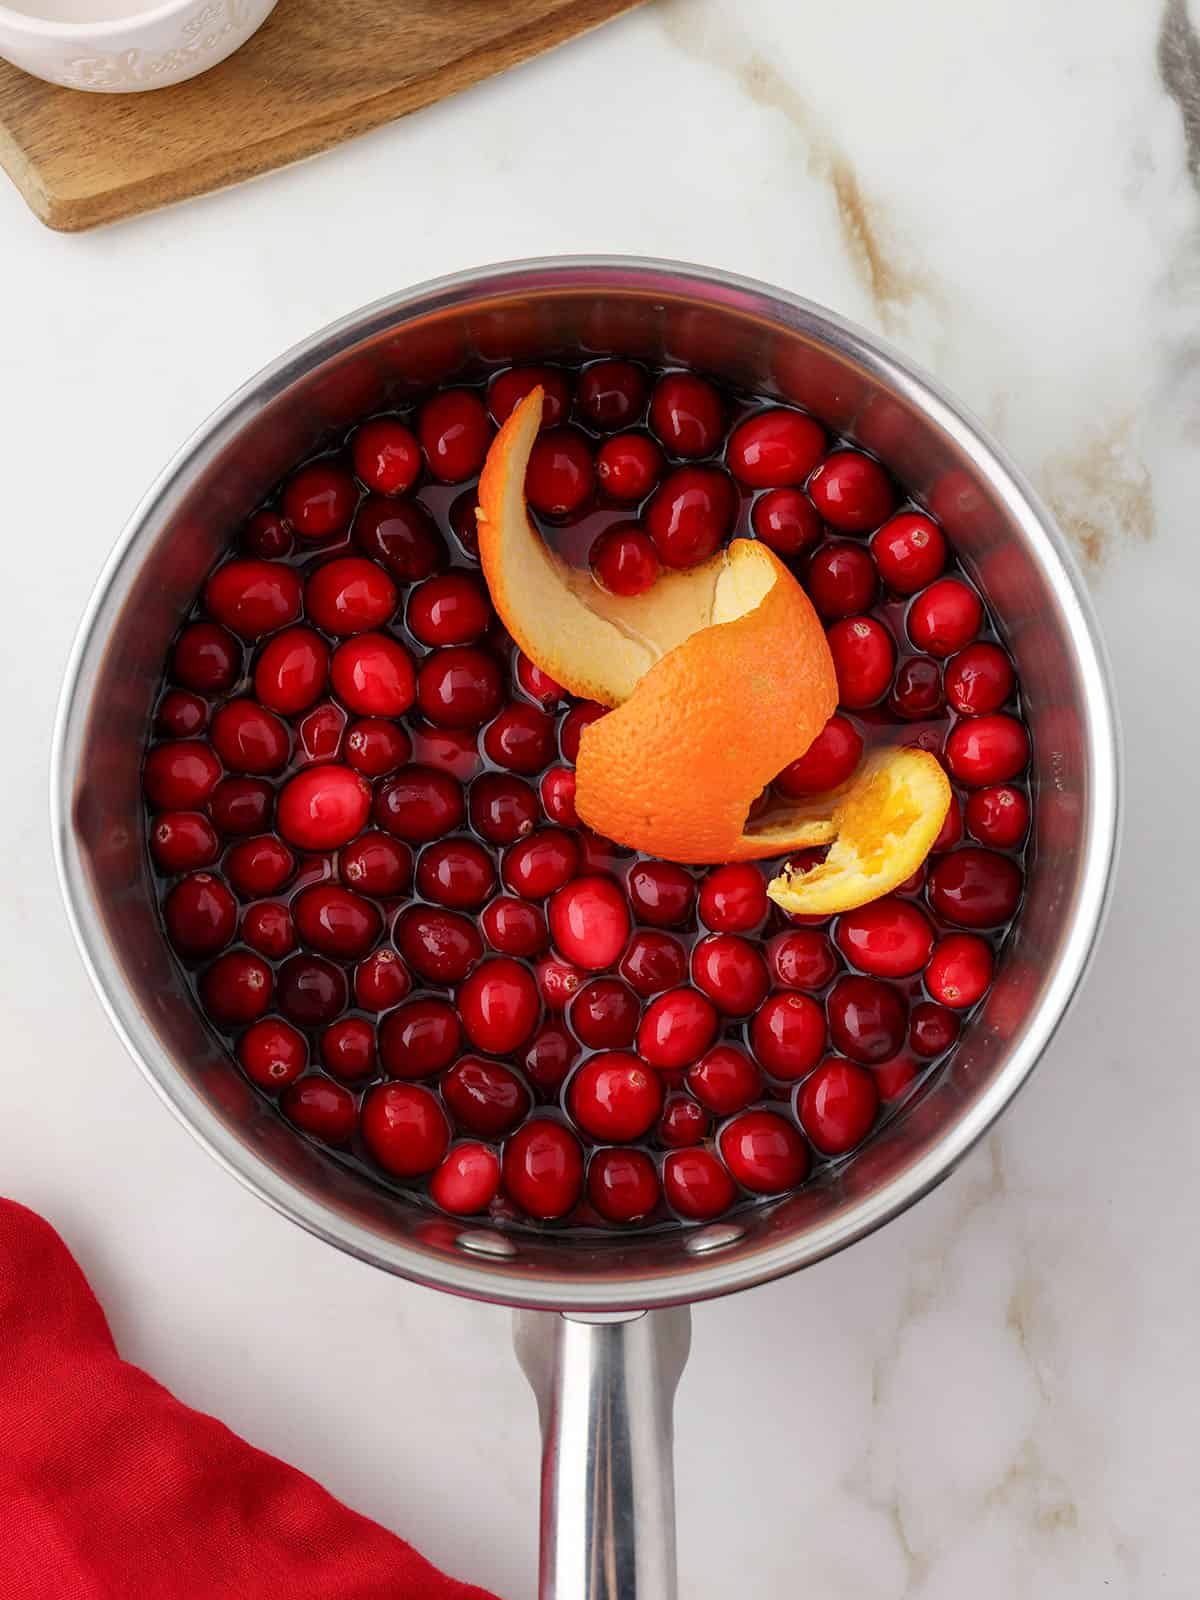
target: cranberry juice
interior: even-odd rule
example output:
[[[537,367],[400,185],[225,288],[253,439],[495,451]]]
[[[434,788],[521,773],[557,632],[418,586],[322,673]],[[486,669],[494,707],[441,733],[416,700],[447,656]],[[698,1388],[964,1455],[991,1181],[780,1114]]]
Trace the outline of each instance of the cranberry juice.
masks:
[[[880,463],[796,409],[722,389],[701,375],[603,359],[578,367],[507,369],[357,425],[337,448],[301,464],[239,531],[171,647],[144,766],[148,837],[166,935],[202,1011],[247,1079],[300,1131],[335,1156],[452,1214],[593,1228],[699,1222],[806,1182],[821,1164],[844,1160],[948,1051],[991,983],[996,953],[1020,903],[1029,751],[1013,666],[937,522],[907,498]],[[801,580],[827,627],[841,694],[838,714],[758,802],[765,809],[843,782],[872,744],[915,744],[940,756],[955,789],[951,810],[927,863],[893,895],[830,919],[790,919],[766,897],[782,861],[690,867],[640,856],[583,829],[574,808],[574,764],[582,731],[604,708],[573,699],[514,646],[495,614],[475,556],[475,485],[494,431],[536,381],[545,387],[545,421],[527,472],[528,503],[549,543],[615,593],[636,594],[741,535],[766,541]]]

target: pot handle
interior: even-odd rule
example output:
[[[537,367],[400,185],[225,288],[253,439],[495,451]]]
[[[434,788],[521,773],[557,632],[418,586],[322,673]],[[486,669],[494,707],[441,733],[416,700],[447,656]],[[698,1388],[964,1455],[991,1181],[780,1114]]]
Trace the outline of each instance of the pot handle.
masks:
[[[677,1600],[673,1449],[673,1399],[690,1347],[690,1311],[686,1307],[599,1316],[522,1311],[515,1313],[514,1340],[518,1357],[537,1398],[542,1436],[541,1517],[539,1600]]]

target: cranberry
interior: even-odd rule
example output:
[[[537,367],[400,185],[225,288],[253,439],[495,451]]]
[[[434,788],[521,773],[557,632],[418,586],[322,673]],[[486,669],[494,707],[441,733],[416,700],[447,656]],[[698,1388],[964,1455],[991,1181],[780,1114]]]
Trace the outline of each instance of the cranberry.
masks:
[[[809,565],[805,586],[814,605],[823,618],[830,619],[848,617],[866,610],[874,599],[877,586],[876,568],[869,553],[860,545],[843,540],[829,542],[816,551]]]
[[[424,977],[436,982],[448,984],[460,982],[483,954],[482,940],[474,924],[461,914],[435,907],[413,907],[403,913],[396,924],[395,939],[401,953],[410,966]]]
[[[825,431],[810,417],[781,406],[754,414],[737,426],[730,437],[726,458],[730,469],[737,478],[751,488],[770,488],[802,484],[821,460],[826,447]]]
[[[528,1121],[505,1144],[502,1167],[504,1187],[510,1197],[526,1214],[539,1220],[552,1220],[563,1216],[573,1209],[580,1196],[583,1179],[583,1159],[578,1140],[561,1124],[542,1119]]]
[[[690,1221],[709,1220],[727,1211],[737,1198],[733,1181],[717,1156],[707,1149],[674,1149],[664,1159],[662,1174],[663,1190],[668,1203],[678,1215]]]
[[[690,917],[696,890],[694,879],[682,867],[663,861],[641,861],[630,870],[627,887],[632,906],[641,920],[659,927],[681,926]]]
[[[231,941],[236,927],[237,909],[233,895],[221,880],[207,873],[197,872],[176,884],[166,898],[162,909],[170,942],[179,953],[189,956],[214,955]]]
[[[343,469],[328,461],[316,461],[296,472],[284,487],[281,502],[283,513],[299,538],[311,541],[323,541],[333,538],[349,525],[358,497],[353,481]]]
[[[1023,792],[1009,785],[997,785],[975,791],[968,798],[966,808],[966,824],[971,835],[981,843],[995,848],[1010,849],[1017,847],[1025,836],[1029,823],[1029,804]]]
[[[1000,647],[988,641],[978,641],[969,645],[947,663],[945,674],[946,695],[953,709],[965,715],[983,715],[998,711],[1012,695],[1015,685],[1015,675],[1010,659]]]
[[[278,961],[295,949],[298,942],[292,916],[287,906],[278,901],[262,901],[247,908],[242,921],[241,936],[244,942],[269,959]]]
[[[355,472],[367,489],[386,495],[398,495],[406,493],[416,481],[421,469],[420,446],[414,434],[395,417],[378,417],[366,421],[357,428],[353,436],[351,447]]]
[[[495,1197],[500,1184],[500,1161],[494,1151],[484,1144],[470,1141],[454,1145],[430,1179],[430,1196],[441,1209],[453,1215],[470,1215],[484,1211]]]
[[[412,752],[415,763],[442,771],[465,783],[477,774],[481,766],[475,733],[465,729],[438,729],[418,724],[412,728]]]
[[[189,871],[208,865],[216,859],[220,851],[220,844],[215,830],[206,817],[196,812],[165,812],[156,818],[150,832],[150,847],[156,864],[163,873],[174,874]]]
[[[485,1138],[501,1137],[521,1122],[531,1109],[532,1098],[528,1089],[509,1068],[498,1063],[468,1055],[463,1057],[448,1071],[441,1084],[442,1096],[458,1128]]]
[[[207,703],[199,696],[185,691],[173,690],[167,693],[160,702],[155,715],[155,730],[166,738],[186,739],[194,737],[202,733],[207,723],[208,715]]]
[[[601,489],[613,499],[625,503],[640,501],[652,490],[659,480],[664,469],[664,459],[658,444],[646,435],[630,433],[611,438],[602,444],[596,456],[595,474]]]
[[[954,848],[961,840],[963,832],[963,814],[961,804],[957,796],[952,794],[950,804],[941,828],[930,850],[930,854],[937,854]]]
[[[289,842],[305,850],[316,851],[339,848],[360,832],[366,822],[371,800],[371,787],[364,778],[347,767],[338,765],[324,765],[303,770],[288,781],[279,795],[277,819],[280,831]]]
[[[922,720],[938,717],[943,707],[942,673],[938,661],[926,656],[914,656],[904,660],[898,668],[889,700],[889,707],[893,714],[906,720]]]
[[[320,884],[303,890],[292,903],[292,912],[300,935],[307,945],[325,954],[350,960],[365,955],[379,937],[382,925],[380,914],[374,904],[349,890],[333,884]]]
[[[586,1046],[593,1049],[618,1049],[632,1045],[635,1036],[640,1010],[638,1000],[631,990],[617,978],[597,978],[579,990],[571,1004],[569,1019],[573,1031]]]
[[[930,1058],[940,1055],[956,1041],[961,1026],[959,1018],[941,1006],[930,1002],[919,1002],[911,1009],[908,1036],[909,1047],[919,1056]]]
[[[423,851],[417,870],[416,881],[418,892],[426,899],[459,909],[479,907],[485,901],[496,883],[492,856],[475,842],[465,839],[450,839],[431,844]]]
[[[744,1187],[756,1193],[778,1193],[798,1186],[807,1174],[809,1163],[808,1146],[791,1122],[772,1111],[748,1111],[738,1116],[722,1130],[719,1140],[720,1153],[731,1174]]]
[[[791,1081],[803,1077],[818,1061],[825,1049],[826,1031],[825,1017],[820,1006],[808,995],[792,991],[781,991],[767,998],[752,1019],[749,1032],[749,1041],[755,1056],[764,1069],[775,1078]]]
[[[579,821],[575,805],[576,777],[574,769],[563,767],[553,767],[544,774],[539,783],[539,796],[548,820],[565,827],[578,827]]]
[[[685,467],[672,471],[656,490],[645,511],[646,527],[662,565],[671,568],[687,568],[697,565],[713,555],[731,530],[736,512],[736,496],[731,479],[721,469],[710,467]]]
[[[683,983],[687,973],[687,955],[681,943],[667,933],[640,928],[633,936],[620,964],[620,973],[639,994],[646,997]]]
[[[579,1046],[558,1023],[548,1022],[541,1027],[525,1052],[524,1064],[527,1075],[545,1095],[554,1094],[565,1080],[579,1052]]]
[[[352,1138],[357,1122],[357,1114],[353,1096],[342,1086],[315,1075],[308,1075],[288,1085],[281,1099],[281,1107],[285,1115],[304,1133],[335,1146],[346,1146]]]
[[[555,945],[568,960],[586,970],[598,971],[613,965],[629,938],[629,915],[625,900],[612,880],[601,876],[578,877],[556,890],[549,904],[549,925]],[[533,844],[533,840],[516,850],[528,850]]]
[[[483,961],[461,986],[456,1000],[468,1039],[477,1048],[493,1055],[506,1055],[516,1050],[529,1037],[538,1019],[538,991],[533,978],[525,967],[505,956]]]
[[[721,933],[702,939],[692,951],[691,973],[693,983],[708,996],[722,1013],[729,1016],[746,1016],[756,1009],[766,995],[769,982],[765,964],[752,943],[735,935]]]
[[[933,931],[926,917],[917,906],[889,895],[845,913],[839,919],[835,936],[838,946],[850,962],[873,976],[895,978],[909,975],[923,968],[933,946]]]
[[[209,797],[208,810],[215,826],[225,835],[243,835],[257,833],[267,826],[270,820],[275,797],[272,787],[262,779],[228,777],[220,781]]]
[[[597,583],[611,594],[627,597],[644,593],[651,588],[657,579],[659,570],[655,547],[649,536],[634,523],[617,525],[598,536],[592,545],[589,556],[592,574]]]
[[[431,395],[420,411],[417,431],[431,471],[442,482],[460,482],[475,475],[483,464],[491,434],[486,410],[476,393],[465,389],[450,389]]]
[[[950,934],[940,940],[932,952],[925,974],[926,986],[933,999],[952,1009],[967,1009],[978,1002],[990,986],[993,974],[993,958],[990,946],[976,934]]]
[[[835,1048],[843,1054],[863,1063],[877,1063],[895,1054],[904,1039],[907,1018],[904,1003],[897,991],[872,977],[847,976],[838,980],[830,992],[827,1002],[830,1033]]]
[[[780,488],[767,492],[755,501],[751,515],[751,525],[757,538],[785,560],[793,559],[814,548],[820,542],[822,530],[819,517],[812,503],[800,489]]]
[[[541,771],[553,757],[555,748],[555,723],[545,712],[522,702],[513,702],[502,710],[486,729],[482,740],[485,754],[495,765],[524,774],[531,774]]]
[[[294,1022],[302,1026],[315,1026],[331,1022],[347,1007],[348,987],[344,971],[323,957],[300,953],[289,958],[279,970],[278,995],[280,1009]]]
[[[266,559],[271,559],[286,555],[292,550],[294,542],[291,530],[280,514],[272,509],[262,509],[251,517],[242,533],[242,544],[248,554]]]
[[[847,780],[857,768],[863,752],[863,739],[853,723],[840,714],[834,714],[801,757],[783,770],[774,781],[778,790],[789,798],[801,798],[833,788]]]
[[[557,959],[545,958],[537,964],[537,982],[545,1005],[552,1010],[563,1010],[583,985],[586,975],[581,969],[569,963]]]
[[[214,747],[227,768],[237,772],[259,774],[278,772],[286,765],[290,751],[290,738],[285,724],[270,711],[252,700],[240,699],[228,702],[217,710],[212,720],[210,735]]]
[[[379,1012],[388,1010],[407,998],[413,987],[412,978],[403,962],[392,948],[384,946],[375,950],[358,964],[353,974],[353,992],[356,1005],[365,1010]]]
[[[655,1131],[655,1136],[659,1144],[668,1148],[684,1148],[700,1144],[708,1135],[710,1120],[708,1114],[695,1100],[683,1095],[669,1096]]]
[[[476,647],[449,647],[438,650],[422,663],[417,678],[417,698],[423,713],[431,722],[444,727],[477,727],[491,717],[499,707],[503,688],[500,670],[494,658],[484,650]]]
[[[494,948],[506,955],[522,957],[530,957],[543,951],[550,941],[545,917],[541,909],[522,899],[502,895],[491,901],[480,915],[485,935]]]
[[[247,1075],[259,1087],[268,1090],[276,1090],[284,1087],[299,1077],[307,1064],[307,1045],[303,1035],[279,1017],[265,1017],[248,1028],[237,1044],[238,1059]]]
[[[607,1149],[597,1151],[590,1161],[587,1176],[587,1193],[592,1206],[605,1220],[615,1223],[628,1223],[642,1219],[653,1211],[659,1199],[659,1184],[654,1164],[644,1152],[633,1150]]]
[[[345,747],[346,762],[357,771],[368,777],[385,776],[392,773],[409,760],[412,754],[412,743],[405,730],[389,720],[378,718],[365,718],[353,724],[347,735]]]
[[[638,1052],[651,1065],[661,1070],[681,1069],[697,1060],[712,1044],[718,1028],[718,1014],[708,999],[693,989],[679,988],[661,995],[650,1003],[643,1016],[637,1035]]]
[[[743,1050],[728,1044],[720,1044],[710,1050],[687,1070],[686,1079],[688,1087],[702,1105],[722,1118],[743,1109],[757,1099],[762,1087],[762,1079],[758,1067]]]
[[[861,1142],[873,1125],[878,1109],[879,1098],[873,1075],[860,1066],[835,1056],[828,1056],[797,1091],[796,1112],[801,1125],[812,1144],[825,1155],[841,1156]]]
[[[225,876],[236,891],[247,900],[273,894],[285,884],[294,871],[295,859],[291,850],[273,834],[244,839],[229,850],[224,861]]]
[[[578,839],[580,850],[580,872],[596,874],[619,878],[626,858],[631,852],[626,848],[593,832],[584,825],[578,829]]]
[[[766,915],[768,907],[765,879],[757,867],[750,864],[729,864],[715,869],[709,873],[700,890],[699,906],[701,919],[712,930],[726,933],[747,932],[757,927]]]
[[[221,769],[216,756],[206,742],[183,740],[156,745],[147,755],[143,770],[143,786],[146,798],[151,807],[160,810],[190,810],[199,807],[215,788],[221,775]]]
[[[411,1178],[431,1171],[441,1162],[449,1146],[450,1129],[441,1106],[429,1089],[414,1084],[393,1083],[380,1085],[368,1092],[362,1104],[361,1123],[364,1143],[375,1162],[393,1177]]]
[[[1002,926],[1015,914],[1022,892],[1022,875],[1019,867],[1007,857],[986,849],[966,846],[940,858],[933,866],[928,877],[927,893],[934,910],[947,921],[972,929]]]
[[[606,1051],[593,1056],[580,1067],[571,1080],[568,1092],[569,1109],[577,1124],[596,1139],[611,1142],[628,1142],[641,1137],[657,1120],[663,1104],[662,1080],[634,1055],[619,1051]]]
[[[371,1023],[362,1018],[349,1017],[336,1022],[323,1031],[320,1041],[321,1058],[326,1070],[341,1081],[354,1082],[374,1075],[376,1068],[376,1054],[375,1031]]]
[[[525,695],[546,710],[556,707],[565,698],[565,691],[559,683],[534,663],[522,652],[518,651],[516,660],[515,677],[519,688]]]
[[[212,617],[242,638],[255,639],[298,620],[301,608],[301,582],[293,569],[278,563],[246,559],[230,561],[213,573],[205,587],[205,605]],[[189,683],[188,687],[201,687],[195,683]]]
[[[916,593],[939,577],[946,562],[946,542],[938,525],[922,513],[902,512],[891,518],[872,537],[871,548],[880,576],[893,592],[906,596]]]
[[[767,946],[767,962],[772,978],[783,987],[810,990],[820,990],[833,980],[838,968],[837,958],[826,934],[811,928],[798,928],[776,935]]]
[[[578,846],[571,834],[559,829],[545,828],[523,838],[505,853],[501,870],[502,881],[510,891],[527,899],[544,899],[565,884],[574,875],[578,862]]]
[[[202,975],[199,985],[200,999],[209,1016],[219,1025],[230,1028],[253,1022],[267,1011],[271,1001],[273,982],[271,970],[259,956],[243,951],[231,951],[220,956]]]
[[[1003,782],[1016,776],[1026,765],[1029,755],[1028,737],[1022,724],[1014,718],[1003,714],[992,714],[961,720],[951,731],[946,742],[946,761],[952,775],[963,783],[975,787]]]
[[[427,1077],[447,1066],[458,1054],[461,1041],[461,1026],[457,1013],[451,1005],[440,999],[425,997],[409,1001],[384,1017],[380,1025],[378,1039],[381,1062],[385,1073],[396,1078],[411,1079]]]
[[[360,556],[346,556],[326,562],[310,574],[305,586],[305,604],[309,618],[327,632],[336,636],[345,637],[379,628],[391,618],[397,606],[398,592],[395,583],[379,565]]]
[[[528,503],[534,510],[548,516],[561,517],[578,510],[593,492],[594,472],[591,452],[586,438],[575,429],[557,428],[541,433],[534,442],[529,458],[525,486]]]
[[[543,391],[541,427],[554,427],[563,420],[570,406],[570,391],[564,375],[555,369],[547,367],[514,367],[492,379],[488,392],[488,408],[496,426],[500,427],[535,387],[541,387]]]
[[[172,651],[171,672],[175,680],[187,688],[202,694],[218,694],[230,689],[241,674],[241,647],[237,639],[225,628],[209,622],[194,622],[186,626],[178,636]],[[231,563],[231,566],[245,566],[245,563]],[[252,563],[257,568],[266,563]]]
[[[876,528],[890,516],[895,507],[896,495],[888,475],[878,462],[858,451],[841,449],[830,454],[816,471],[809,485],[809,492],[824,521],[838,531],[861,534]]]
[[[381,633],[365,633],[342,642],[333,653],[330,670],[334,692],[348,709],[360,715],[390,717],[400,716],[413,704],[417,691],[412,661],[407,651],[395,640]]]
[[[466,814],[462,788],[448,774],[412,764],[381,786],[375,798],[373,811],[375,822],[389,833],[411,843],[422,843],[440,838],[461,825]]]
[[[606,708],[592,702],[584,701],[573,705],[560,723],[559,744],[562,758],[573,765],[577,760],[581,738],[586,728],[606,714]]]
[[[516,778],[494,773],[485,773],[471,785],[469,803],[471,826],[492,844],[511,844],[531,834],[538,817],[538,805],[534,793],[527,784]]]
[[[598,430],[608,432],[627,426],[636,421],[644,408],[647,389],[646,376],[640,368],[627,361],[609,359],[597,362],[586,368],[580,377],[577,394],[577,405],[583,418]]]
[[[333,702],[327,700],[320,703],[304,716],[297,728],[299,750],[292,752],[298,763],[312,764],[335,761],[340,754],[343,735],[348,720],[345,711]]]
[[[293,716],[311,706],[324,691],[328,673],[329,650],[323,639],[310,628],[297,626],[275,635],[266,645],[255,668],[254,690],[258,700],[265,706],[285,716]]]
[[[413,590],[409,600],[406,619],[409,630],[419,641],[432,646],[462,645],[476,643],[487,630],[493,615],[489,600],[477,579],[466,573],[453,572],[430,578]]]
[[[649,418],[651,428],[668,450],[679,456],[698,458],[711,454],[717,447],[724,429],[723,408],[720,395],[713,385],[692,373],[675,372],[662,376],[656,385],[651,399]]]
[[[895,659],[895,645],[883,624],[871,617],[855,616],[835,622],[829,629],[827,636],[837,675],[840,702],[846,709],[860,709],[879,701],[891,682]]]
[[[960,651],[976,637],[983,620],[982,604],[976,592],[961,580],[952,577],[939,579],[919,594],[909,608],[907,619],[908,635],[916,647],[940,658],[947,657]]]
[[[354,544],[366,555],[381,563],[395,580],[405,585],[427,578],[445,564],[447,553],[444,541],[428,511],[417,502],[396,502],[370,495],[360,507],[354,523],[353,534]]]

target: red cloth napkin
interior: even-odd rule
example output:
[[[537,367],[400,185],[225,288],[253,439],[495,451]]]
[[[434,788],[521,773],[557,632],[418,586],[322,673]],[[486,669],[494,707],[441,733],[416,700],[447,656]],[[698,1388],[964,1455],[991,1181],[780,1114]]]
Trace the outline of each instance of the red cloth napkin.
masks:
[[[100,1304],[60,1238],[44,1220],[15,1203],[0,1200],[0,1600],[306,1600],[494,1600],[483,1591],[447,1578],[399,1538],[338,1503],[311,1479],[242,1441],[217,1420],[184,1406],[146,1374],[119,1359]]]

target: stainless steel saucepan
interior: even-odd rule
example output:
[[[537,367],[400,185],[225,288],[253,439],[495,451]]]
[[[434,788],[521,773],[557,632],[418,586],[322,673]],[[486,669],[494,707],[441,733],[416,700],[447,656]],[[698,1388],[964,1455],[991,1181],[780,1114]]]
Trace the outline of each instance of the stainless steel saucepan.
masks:
[[[1105,908],[1116,837],[1120,777],[1112,700],[1091,610],[1050,516],[995,444],[958,404],[879,341],[794,295],[713,270],[625,258],[563,258],[473,270],[394,295],[337,322],[281,357],[238,391],[181,450],[139,505],[101,577],[70,660],[55,738],[51,800],[61,884],[84,959],[113,1023],[154,1089],[222,1165],[273,1207],[333,1245],[396,1275],[458,1294],[518,1306],[517,1350],[539,1398],[543,1441],[542,1600],[666,1600],[675,1593],[674,1497],[671,1458],[673,1394],[688,1350],[688,1303],[746,1287],[810,1264],[881,1226],[943,1179],[1003,1110],[1047,1047],[1084,971]],[[1034,837],[1025,903],[993,988],[950,1060],[899,1116],[840,1171],[791,1196],[702,1228],[585,1239],[459,1223],[382,1191],[321,1155],[267,1109],[230,1066],[187,995],[160,933],[143,840],[139,768],[153,698],[169,640],[230,533],[290,465],[364,413],[492,360],[544,360],[595,350],[688,365],[805,407],[875,452],[937,513],[994,610],[1019,669],[1033,739]]]

